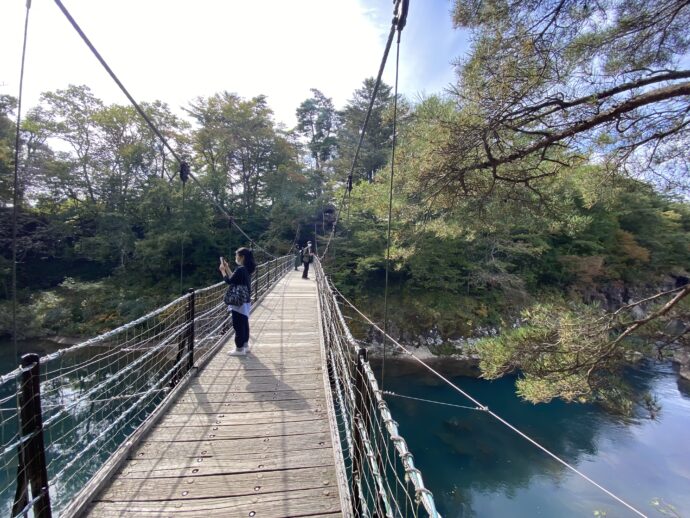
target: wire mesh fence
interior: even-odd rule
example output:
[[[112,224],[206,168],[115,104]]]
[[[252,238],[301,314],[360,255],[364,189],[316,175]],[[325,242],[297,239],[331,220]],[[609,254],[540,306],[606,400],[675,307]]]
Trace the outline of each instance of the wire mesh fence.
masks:
[[[191,292],[132,322],[82,343],[40,358],[36,354],[23,357],[24,365],[0,378],[0,515],[5,516],[38,516],[58,515],[108,459],[156,409],[170,392],[193,367],[215,351],[231,328],[229,314],[223,300],[226,284],[222,282]],[[252,300],[258,302],[292,266],[293,257],[285,256],[260,264],[254,274]]]
[[[349,331],[333,291],[320,263],[315,264],[321,314],[321,322],[327,358],[328,371],[341,449],[343,453],[348,490],[353,514],[357,517],[440,517],[435,507],[433,496],[425,486],[420,471],[415,467],[413,457],[398,430],[397,424],[392,418],[367,358],[366,350],[357,343]]]

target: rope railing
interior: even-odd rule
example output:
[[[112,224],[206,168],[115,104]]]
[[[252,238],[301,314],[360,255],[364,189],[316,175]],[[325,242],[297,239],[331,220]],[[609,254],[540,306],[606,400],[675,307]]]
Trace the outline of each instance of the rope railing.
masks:
[[[358,517],[440,517],[430,491],[425,487],[421,473],[415,466],[413,458],[392,417],[367,358],[366,350],[355,341],[347,326],[329,281],[324,272],[319,260],[315,260],[315,266],[321,316],[322,334],[325,344],[329,378],[337,427],[345,464],[349,497],[354,515]]]
[[[215,352],[231,329],[227,307],[223,302],[226,284],[222,282],[189,293],[150,313],[118,328],[76,345],[40,358],[36,355],[24,355],[22,366],[0,377],[0,515],[46,517],[59,514],[64,510],[118,449],[125,447],[128,440],[154,413],[183,379],[187,379],[195,365],[201,364]],[[258,265],[253,281],[252,300],[257,303],[293,266],[293,256],[284,256]]]

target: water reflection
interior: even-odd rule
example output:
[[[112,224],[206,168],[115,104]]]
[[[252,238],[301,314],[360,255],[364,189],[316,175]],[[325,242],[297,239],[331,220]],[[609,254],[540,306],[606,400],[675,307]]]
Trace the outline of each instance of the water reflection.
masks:
[[[670,365],[644,364],[642,368],[626,375],[638,393],[654,392],[662,406],[658,420],[650,420],[644,408],[638,407],[635,419],[621,419],[610,415],[594,405],[567,404],[559,401],[537,406],[519,401],[514,394],[514,379],[506,378],[491,382],[459,376],[457,372],[443,372],[456,383],[500,415],[562,458],[649,514],[657,513],[650,505],[653,498],[660,497],[680,510],[690,510],[690,473],[682,468],[690,459],[690,445],[682,439],[690,425],[690,402],[686,387],[681,391]],[[595,510],[605,511],[608,516],[628,516],[630,512],[483,412],[458,409],[390,397],[386,398],[423,474],[427,486],[433,491],[441,513],[451,517],[486,516],[592,516]],[[406,395],[458,404],[467,404],[460,395],[417,367],[389,362],[385,369],[385,389]]]

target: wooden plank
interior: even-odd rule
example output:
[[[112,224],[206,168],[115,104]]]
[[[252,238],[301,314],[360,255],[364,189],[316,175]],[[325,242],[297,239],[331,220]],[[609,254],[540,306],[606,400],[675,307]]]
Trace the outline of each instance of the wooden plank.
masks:
[[[204,403],[200,402],[179,403],[173,406],[169,409],[168,413],[172,414],[211,413],[246,412],[252,412],[282,410],[299,410],[318,409],[323,411],[325,399],[292,399],[272,401],[241,401]]]
[[[135,460],[161,458],[191,458],[202,459],[210,457],[231,459],[239,454],[265,454],[269,456],[277,456],[284,452],[308,451],[312,449],[331,448],[330,435],[325,433],[315,433],[296,436],[291,436],[275,438],[257,438],[226,440],[220,439],[216,440],[210,439],[184,444],[184,448],[175,447],[172,443],[144,442],[131,452],[130,458]]]
[[[200,476],[198,474],[186,477],[144,478],[119,478],[97,498],[102,501],[126,501],[130,502],[160,500],[223,498],[251,495],[259,496],[272,493],[325,488],[333,489],[336,484],[334,466],[312,467],[289,469],[289,470],[234,473]]]
[[[150,477],[154,478],[173,477],[200,476],[229,473],[254,472],[282,470],[309,467],[324,467],[332,466],[332,452],[330,448],[321,448],[302,451],[285,452],[275,455],[260,453],[240,454],[223,458],[213,457],[204,457],[200,463],[197,457],[182,457],[155,459],[133,460],[129,461],[118,474],[118,478],[143,478]]]
[[[250,423],[260,424],[280,422],[294,422],[310,420],[316,417],[323,419],[323,416],[311,409],[305,410],[295,410],[291,411],[279,410],[260,412],[204,414],[169,414],[162,418],[158,425],[159,428],[171,427],[194,426],[200,426],[212,424],[224,424],[228,425]]]
[[[296,370],[308,370],[321,371],[320,362],[312,359],[303,359],[295,358],[288,360],[276,359],[260,360],[252,354],[246,357],[238,358],[229,356],[227,361],[222,364],[217,364],[209,368],[207,372],[211,373],[219,371],[228,377],[230,369],[237,370],[237,374],[241,374],[247,371],[258,370],[269,370],[277,373],[285,371]]]
[[[186,426],[175,429],[170,428],[158,429],[157,433],[149,438],[149,442],[167,442],[198,441],[206,439],[240,439],[289,436],[294,435],[304,435],[306,429],[311,433],[326,432],[330,429],[328,422],[318,418],[307,421],[259,424],[249,422],[239,425],[222,425],[218,424],[202,426]]]
[[[322,399],[323,392],[323,388],[313,389],[294,390],[250,391],[245,390],[239,391],[214,392],[204,393],[200,392],[190,393],[188,392],[186,396],[180,399],[178,404],[189,403],[248,402],[299,400],[306,399]]]
[[[304,367],[300,368],[297,368],[286,371],[272,371],[265,369],[243,370],[242,375],[245,379],[265,377],[272,379],[286,379],[293,376],[308,377],[315,377],[320,375],[322,371],[320,368],[311,368]],[[218,379],[220,371],[215,372],[209,371],[210,372],[205,372],[199,376],[199,379],[205,382],[211,379]]]
[[[245,357],[236,357],[226,354],[235,347],[231,340],[198,374],[143,442],[129,452],[126,462],[107,487],[96,497],[88,511],[92,516],[166,516],[179,513],[188,516],[253,516],[261,517],[338,516],[341,512],[332,438],[324,385],[325,376],[316,306],[315,283],[304,283],[298,276],[288,275],[274,292],[268,294],[250,317],[252,353]]]
[[[273,379],[264,379],[260,378],[255,380],[249,380],[245,379],[233,380],[225,383],[220,379],[215,383],[211,383],[207,381],[201,383],[197,381],[188,386],[188,392],[193,394],[202,393],[214,393],[219,392],[226,393],[243,392],[247,391],[256,392],[278,390],[288,391],[322,389],[322,381],[318,380],[299,378],[289,382],[283,380]]]
[[[220,498],[211,499],[135,502],[100,502],[93,504],[89,511],[91,515],[105,518],[169,516],[178,513],[185,516],[218,517],[244,517],[253,516],[257,518],[294,518],[324,516],[340,516],[339,501],[331,497],[335,490],[331,488],[320,489],[293,491],[288,493],[268,494],[259,496],[253,495],[240,496],[232,499]]]

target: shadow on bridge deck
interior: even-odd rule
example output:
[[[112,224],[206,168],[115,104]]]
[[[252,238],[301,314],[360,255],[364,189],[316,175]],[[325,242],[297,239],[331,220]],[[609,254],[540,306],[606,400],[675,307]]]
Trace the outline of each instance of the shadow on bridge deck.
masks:
[[[199,373],[156,425],[131,452],[120,470],[87,507],[88,516],[156,516],[180,513],[186,516],[262,517],[333,516],[342,514],[324,385],[324,370],[319,337],[315,281],[301,279],[299,272],[289,272],[254,311],[250,320],[253,351],[246,357],[228,356],[233,347],[232,337]]]

